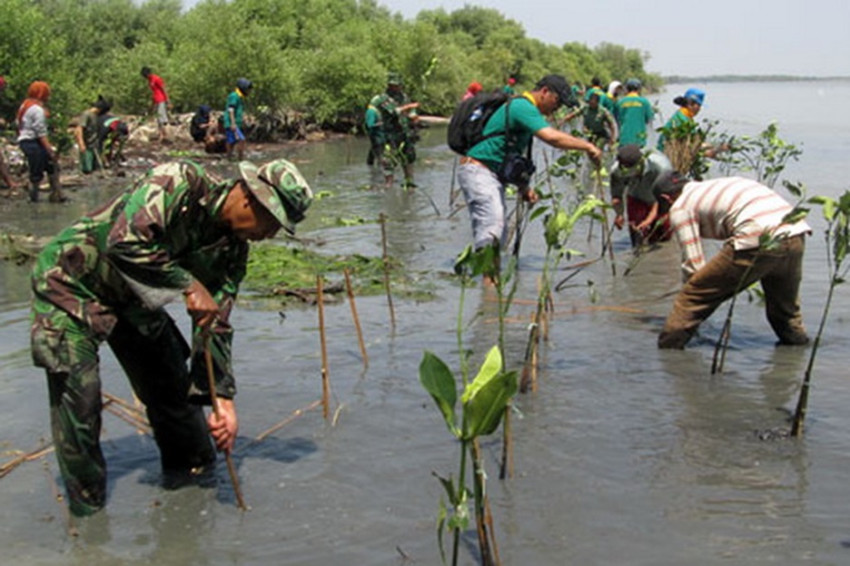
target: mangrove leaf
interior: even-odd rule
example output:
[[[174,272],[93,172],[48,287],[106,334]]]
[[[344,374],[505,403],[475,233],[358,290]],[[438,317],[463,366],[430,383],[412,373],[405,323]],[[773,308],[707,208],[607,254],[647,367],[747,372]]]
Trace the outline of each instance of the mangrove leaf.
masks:
[[[455,406],[457,398],[456,384],[452,372],[444,362],[430,351],[425,351],[420,366],[420,381],[424,389],[431,395],[442,414],[450,432],[459,438],[460,434],[455,423]]]

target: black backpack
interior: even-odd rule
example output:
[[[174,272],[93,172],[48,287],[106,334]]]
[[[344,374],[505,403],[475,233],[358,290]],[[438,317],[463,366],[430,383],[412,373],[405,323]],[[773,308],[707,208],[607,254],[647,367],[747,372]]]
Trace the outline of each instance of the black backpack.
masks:
[[[494,92],[480,93],[459,103],[450,120],[447,132],[447,141],[450,148],[457,153],[464,155],[475,145],[487,138],[505,134],[501,131],[485,137],[482,133],[488,120],[496,110],[509,100],[510,95],[502,91]]]

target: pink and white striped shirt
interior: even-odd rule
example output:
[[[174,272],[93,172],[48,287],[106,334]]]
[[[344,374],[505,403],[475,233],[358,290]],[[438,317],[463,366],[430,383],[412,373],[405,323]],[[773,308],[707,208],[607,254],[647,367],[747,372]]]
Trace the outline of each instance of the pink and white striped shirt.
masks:
[[[812,232],[805,220],[791,224],[783,223],[783,219],[793,208],[788,202],[771,189],[751,179],[739,177],[728,177],[699,182],[690,182],[685,185],[681,194],[672,205],[669,214],[671,226],[681,247],[683,276],[686,280],[705,265],[701,238],[731,241],[735,250],[758,249],[760,236],[765,233],[775,236],[789,237]]]

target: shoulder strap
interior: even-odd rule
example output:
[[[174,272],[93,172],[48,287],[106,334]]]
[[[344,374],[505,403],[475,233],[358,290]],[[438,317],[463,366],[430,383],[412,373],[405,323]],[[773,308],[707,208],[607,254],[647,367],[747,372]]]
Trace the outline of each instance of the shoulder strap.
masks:
[[[512,101],[524,97],[520,95],[516,95],[509,98],[506,103],[505,112],[505,125],[504,134],[506,138],[507,151],[515,150],[516,142],[515,138],[511,133],[509,127],[509,114],[510,104]],[[531,159],[531,153],[533,140],[533,136],[532,139],[529,143],[527,149],[527,155],[528,159]]]

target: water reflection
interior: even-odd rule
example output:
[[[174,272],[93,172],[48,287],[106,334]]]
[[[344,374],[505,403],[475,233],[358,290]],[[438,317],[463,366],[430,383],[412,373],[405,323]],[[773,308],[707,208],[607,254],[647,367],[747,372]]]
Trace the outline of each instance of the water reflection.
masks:
[[[803,444],[778,434],[769,442],[759,433],[765,429],[787,431],[789,426],[785,408],[794,401],[807,353],[806,348],[775,348],[769,358],[727,361],[727,372],[713,376],[709,374],[711,351],[664,352],[660,360],[681,403],[677,405],[675,420],[678,440],[656,467],[654,490],[667,490],[673,485],[685,483],[690,488],[666,504],[664,514],[688,530],[704,529],[712,533],[711,547],[718,557],[734,556],[748,548],[761,547],[760,554],[780,556],[786,551],[785,541],[799,536],[800,523],[787,521],[805,516],[808,484],[807,471],[809,465]],[[749,377],[751,370],[757,370],[757,378]]]
[[[702,337],[682,352],[658,352],[654,341],[679,285],[677,247],[665,245],[641,258],[628,278],[621,275],[631,256],[626,235],[616,233],[618,275],[614,277],[607,257],[583,268],[557,296],[549,341],[541,346],[540,392],[518,398],[514,431],[516,477],[508,482],[498,482],[499,434],[484,443],[496,532],[504,564],[659,564],[846,563],[848,528],[846,469],[850,466],[845,355],[848,296],[839,289],[817,364],[810,425],[803,440],[760,440],[757,431],[787,428],[785,409],[793,406],[809,349],[776,348],[762,308],[738,301],[725,373],[710,376],[711,354],[725,311],[702,326]],[[113,480],[109,508],[81,526],[80,542],[66,541],[36,461],[3,478],[4,543],[14,563],[147,564],[288,564],[325,566],[343,560],[357,564],[397,564],[397,545],[422,565],[439,563],[433,526],[442,489],[429,472],[456,473],[456,445],[417,380],[423,349],[431,349],[455,369],[459,363],[455,330],[460,291],[456,279],[448,277],[455,255],[470,241],[467,211],[447,213],[453,160],[433,128],[433,141],[422,143],[416,176],[422,191],[372,190],[364,138],[264,149],[252,159],[282,156],[295,160],[315,188],[331,193],[317,202],[298,232],[331,253],[381,254],[380,212],[387,214],[390,253],[416,275],[433,283],[435,299],[426,303],[395,296],[397,330],[391,332],[385,296],[358,298],[357,305],[371,361],[363,374],[347,304],[328,306],[327,317],[333,400],[343,406],[337,426],[327,425],[313,412],[256,447],[241,438],[235,455],[251,512],[238,513],[223,464],[216,469],[217,487],[163,490],[155,445],[107,422],[118,438],[104,441]],[[289,309],[282,327],[276,312],[255,310],[253,301],[241,301],[234,316],[240,411],[245,435],[318,398],[320,361],[315,310]],[[43,376],[28,364],[27,269],[0,264],[0,421],[3,449],[34,446],[48,427]],[[515,369],[522,359],[544,250],[538,227],[532,226],[524,237],[517,299],[506,328],[508,365]],[[2,224],[37,234],[51,234],[128,182],[79,189],[68,207],[0,205]],[[472,371],[498,338],[496,302],[477,286],[468,292],[464,309],[464,345],[473,350]],[[844,188],[834,144],[816,136],[790,178],[826,180],[812,187],[817,194]],[[825,291],[823,240],[815,236],[807,245],[801,301],[808,326],[815,327]],[[759,112],[810,110],[794,104],[772,83],[770,98],[759,97]],[[746,109],[728,97],[743,86],[713,88],[716,112]],[[598,224],[589,243],[584,223],[570,245],[588,250],[588,261],[599,255]],[[104,350],[104,379],[107,390],[125,379]],[[786,132],[794,142],[816,126]],[[234,173],[233,163],[212,163],[223,174]],[[360,217],[365,222],[347,227],[336,221]],[[466,547],[462,562],[475,563],[473,549]],[[426,190],[441,210],[438,216],[425,194]]]

